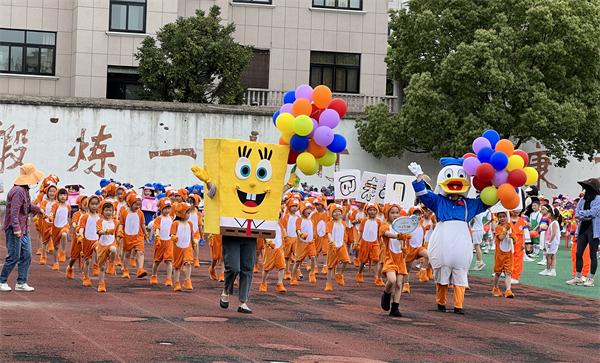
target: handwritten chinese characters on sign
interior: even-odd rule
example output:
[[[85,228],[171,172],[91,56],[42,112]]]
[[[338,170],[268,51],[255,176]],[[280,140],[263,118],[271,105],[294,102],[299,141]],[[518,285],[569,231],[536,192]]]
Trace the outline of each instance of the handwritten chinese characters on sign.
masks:
[[[358,196],[358,187],[360,180],[361,174],[359,170],[352,169],[350,170],[343,170],[334,172],[334,189],[335,199],[356,199]]]
[[[117,165],[111,163],[106,160],[116,157],[113,151],[108,151],[108,145],[104,142],[112,138],[112,134],[106,134],[105,131],[106,125],[102,125],[99,130],[96,136],[91,136],[91,146],[88,151],[90,143],[86,141],[86,128],[81,128],[80,135],[76,140],[78,144],[72,148],[68,155],[76,158],[75,163],[67,170],[71,172],[78,170],[80,161],[87,161],[91,163],[83,170],[87,174],[93,174],[102,178],[105,176],[105,167],[107,166],[113,173],[117,173]]]
[[[365,203],[371,202],[378,203],[383,203],[382,193],[385,188],[385,182],[386,176],[385,174],[381,174],[369,172],[364,172],[362,176],[361,182],[359,186],[359,195],[357,201]]]
[[[386,179],[385,198],[385,203],[392,203],[399,204],[406,209],[414,206],[414,203],[416,196],[411,184],[414,179],[414,176],[388,174]]]
[[[15,124],[5,127],[2,121],[0,121],[0,136],[2,148],[0,155],[0,173],[4,173],[5,170],[9,170],[17,168],[19,166],[23,165],[23,160],[27,151],[27,146],[28,141],[27,137],[28,129],[16,129]]]

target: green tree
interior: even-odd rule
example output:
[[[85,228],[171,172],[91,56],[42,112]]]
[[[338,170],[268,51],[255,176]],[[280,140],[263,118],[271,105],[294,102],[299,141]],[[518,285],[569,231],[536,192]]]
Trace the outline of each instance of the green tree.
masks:
[[[236,43],[232,36],[235,29],[234,24],[222,25],[219,6],[212,6],[207,15],[203,10],[197,10],[195,16],[186,18],[180,17],[173,23],[167,24],[158,31],[155,39],[151,37],[145,38],[136,54],[139,64],[140,82],[142,86],[141,96],[150,100],[206,103],[237,104],[243,101],[244,88],[240,81],[241,70],[245,68],[250,60],[252,52],[248,47]]]
[[[390,115],[383,106],[371,107],[357,123],[359,141],[363,148],[375,156],[400,156],[404,152],[430,153],[434,156],[459,156],[470,150],[470,142],[484,130],[490,127],[514,141],[516,146],[532,140],[540,141],[558,166],[565,166],[570,155],[578,159],[590,159],[600,151],[600,1],[593,0],[411,0],[410,9],[392,12],[390,25],[391,31],[387,62],[394,79],[401,83],[403,104],[399,113]]]

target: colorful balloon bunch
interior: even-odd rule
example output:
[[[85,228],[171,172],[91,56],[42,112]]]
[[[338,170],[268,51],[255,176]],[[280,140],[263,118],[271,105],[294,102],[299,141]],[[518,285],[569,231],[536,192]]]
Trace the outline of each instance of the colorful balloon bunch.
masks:
[[[519,204],[519,196],[517,192],[517,188],[527,185],[537,184],[539,174],[535,168],[528,166],[529,158],[527,153],[519,149],[515,150],[513,143],[507,139],[502,139],[496,131],[491,129],[485,131],[482,135],[474,140],[472,146],[474,153],[468,153],[464,155],[463,167],[468,174],[473,177],[473,185],[480,193],[481,200],[488,205],[495,205],[499,200],[506,209],[515,209]]]
[[[284,104],[273,116],[273,122],[281,133],[280,144],[289,145],[291,149],[288,160],[288,164],[295,165],[306,175],[313,175],[319,170],[319,166],[331,166],[337,161],[337,155],[345,150],[347,145],[346,138],[333,132],[347,112],[347,103],[341,98],[332,98],[332,91],[326,85],[320,85],[314,88],[308,85],[304,84],[285,93],[283,100]]]

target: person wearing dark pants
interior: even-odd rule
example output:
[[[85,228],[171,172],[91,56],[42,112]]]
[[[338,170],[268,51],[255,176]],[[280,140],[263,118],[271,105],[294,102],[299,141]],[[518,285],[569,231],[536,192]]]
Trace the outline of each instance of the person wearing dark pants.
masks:
[[[565,283],[570,285],[583,285],[587,287],[594,287],[594,278],[597,268],[597,254],[600,242],[600,178],[592,178],[578,183],[584,188],[585,194],[576,206],[575,217],[578,221],[577,238],[576,265],[576,276]],[[585,249],[589,244],[590,260],[591,258],[590,272],[586,280],[584,280],[581,273],[583,266],[583,256]]]
[[[9,292],[12,290],[7,281],[10,274],[15,267],[17,267],[18,275],[15,288],[16,291],[22,291],[31,292],[35,289],[27,284],[28,275],[31,258],[31,243],[28,226],[28,219],[30,214],[43,214],[42,210],[33,204],[32,204],[29,193],[29,186],[39,183],[43,177],[43,173],[37,170],[33,164],[25,164],[20,167],[20,174],[16,179],[13,186],[7,195],[7,199],[4,224],[3,228],[5,232],[6,239],[7,255],[0,276],[0,292]]]
[[[256,254],[256,238],[241,237],[233,236],[222,236],[222,243],[223,255],[225,270],[225,276],[224,287],[220,299],[220,306],[227,309],[229,305],[229,296],[233,294],[235,280],[239,275],[239,297],[240,305],[237,312],[246,313],[252,313],[252,311],[247,305],[250,289],[252,284],[253,272]]]

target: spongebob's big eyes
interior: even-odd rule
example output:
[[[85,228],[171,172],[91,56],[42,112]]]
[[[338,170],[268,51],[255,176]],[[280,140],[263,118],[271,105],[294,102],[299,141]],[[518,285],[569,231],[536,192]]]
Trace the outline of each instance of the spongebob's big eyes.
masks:
[[[235,172],[238,179],[248,179],[251,173],[251,166],[250,162],[247,158],[243,157],[240,157],[236,163],[235,168]]]
[[[259,161],[256,172],[256,175],[259,180],[265,182],[271,179],[272,175],[272,167],[270,161],[266,159],[263,159]]]

